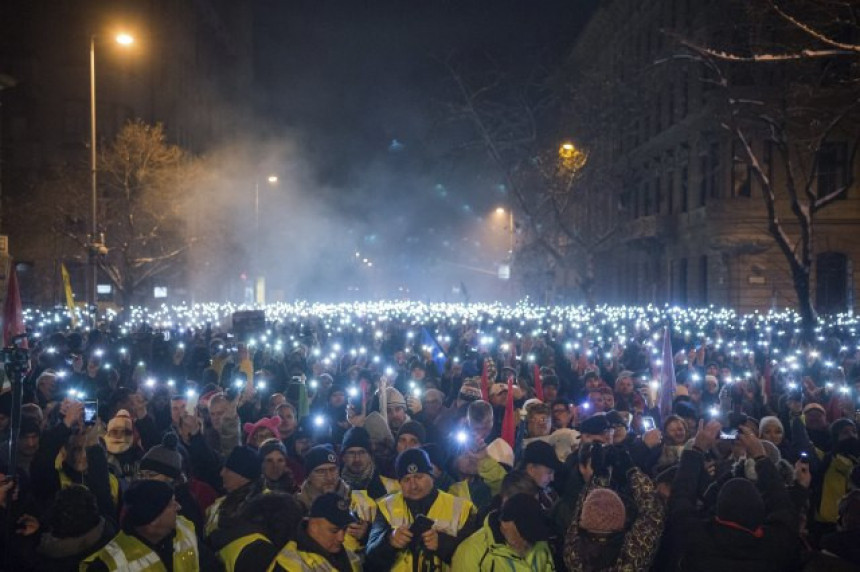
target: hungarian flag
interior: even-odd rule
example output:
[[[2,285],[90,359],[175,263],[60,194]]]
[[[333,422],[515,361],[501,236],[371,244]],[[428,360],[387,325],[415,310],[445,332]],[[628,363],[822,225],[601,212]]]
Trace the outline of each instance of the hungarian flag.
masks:
[[[6,296],[3,314],[3,340],[4,346],[8,346],[12,344],[14,338],[26,332],[23,317],[23,311],[20,296],[20,294],[14,262],[11,262],[9,271]]]
[[[533,372],[534,370],[534,380],[536,397],[543,402],[544,398],[540,368],[538,365],[534,365]]]
[[[513,400],[513,380],[510,376],[507,381],[508,388],[505,411],[503,419],[501,436],[511,447],[513,450],[515,443],[515,430],[516,426]]]

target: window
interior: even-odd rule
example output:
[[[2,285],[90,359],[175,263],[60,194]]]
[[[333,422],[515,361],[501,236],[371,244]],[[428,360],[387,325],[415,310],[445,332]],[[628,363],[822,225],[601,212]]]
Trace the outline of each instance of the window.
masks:
[[[821,145],[818,155],[818,168],[817,172],[818,198],[824,197],[846,186],[848,181],[847,146],[843,141],[835,143],[825,143]],[[845,198],[845,192],[840,198]]]
[[[708,301],[708,255],[701,255],[699,262],[699,268],[700,274],[699,279],[700,283],[699,285],[700,295],[699,304],[703,306],[707,305]]]
[[[718,198],[720,191],[720,184],[719,143],[713,143],[709,145],[708,156],[708,170],[706,174],[708,181],[707,183],[709,194],[711,198]]]
[[[676,259],[671,262],[671,291],[670,293],[671,303],[683,306],[687,305],[687,259]]]
[[[686,213],[688,210],[689,172],[688,168],[685,164],[681,171],[680,190],[680,212]]]
[[[846,310],[848,301],[848,287],[850,277],[848,271],[848,260],[845,254],[837,252],[826,252],[818,255],[816,259],[816,310],[822,313],[838,313]]]
[[[745,152],[739,143],[733,144],[732,185],[732,197],[745,197],[749,198],[751,195],[751,168],[746,160]]]
[[[663,190],[663,186],[661,176],[658,175],[655,179],[653,193],[654,191],[654,215],[660,215],[662,211]]]
[[[671,170],[666,174],[667,186],[666,192],[667,196],[667,210],[668,214],[673,214],[675,211],[674,174]]]

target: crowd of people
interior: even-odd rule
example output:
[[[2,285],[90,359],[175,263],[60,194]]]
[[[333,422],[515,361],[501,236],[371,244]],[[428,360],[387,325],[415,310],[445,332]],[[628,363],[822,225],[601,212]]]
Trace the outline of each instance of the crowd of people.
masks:
[[[62,312],[27,312],[26,350],[7,347],[0,401],[0,508],[4,569],[14,570],[413,571],[673,571],[677,570],[804,571],[860,569],[860,444],[856,427],[860,396],[860,342],[853,317],[823,318],[814,330],[803,329],[793,314],[739,316],[724,311],[669,308],[550,308],[396,303],[341,306],[283,305],[267,309],[265,324],[229,326],[215,306],[136,313],[125,322],[112,315],[90,328],[75,324]]]

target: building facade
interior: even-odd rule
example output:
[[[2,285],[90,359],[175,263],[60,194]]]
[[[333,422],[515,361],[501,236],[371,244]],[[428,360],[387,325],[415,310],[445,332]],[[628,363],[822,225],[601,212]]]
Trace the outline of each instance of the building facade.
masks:
[[[750,17],[742,3],[680,0],[611,0],[603,1],[573,50],[569,62],[576,101],[572,122],[590,153],[588,168],[615,172],[616,185],[588,190],[593,200],[612,200],[614,207],[601,212],[616,226],[616,235],[595,258],[597,302],[679,304],[728,306],[744,312],[797,305],[797,298],[787,260],[771,234],[761,186],[738,139],[725,126],[730,120],[729,97],[767,99],[777,85],[773,68],[730,69],[729,90],[721,88],[719,74],[679,45],[683,39],[702,46],[747,46],[732,35],[749,34],[751,29],[736,24]],[[854,183],[843,197],[818,213],[815,225],[812,277],[813,301],[819,312],[853,311],[857,304],[860,242],[854,240],[860,225],[860,187]],[[817,169],[804,171],[811,177],[810,192],[819,198],[860,176],[860,162],[850,163],[852,145],[860,127],[855,117],[846,119],[819,149]],[[784,189],[787,181],[780,156],[763,137],[750,143],[776,189]],[[785,193],[777,195],[776,211],[789,236],[798,241],[800,234]],[[811,157],[800,157],[796,164],[811,164]]]

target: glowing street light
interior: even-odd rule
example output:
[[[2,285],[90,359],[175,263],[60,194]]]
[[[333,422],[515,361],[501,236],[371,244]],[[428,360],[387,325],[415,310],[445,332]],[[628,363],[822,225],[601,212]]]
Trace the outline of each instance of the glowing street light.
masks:
[[[512,258],[514,249],[514,217],[512,209],[506,209],[500,206],[495,209],[495,213],[500,216],[508,214],[509,247],[509,254]]]
[[[260,220],[260,185],[258,176],[255,180],[255,237],[254,260],[255,283],[254,284],[254,301],[258,304],[265,304],[265,278],[261,269],[259,252]],[[278,175],[271,174],[266,177],[267,182],[272,186],[276,185],[279,181]]]
[[[90,41],[90,115],[91,139],[90,144],[91,158],[91,234],[89,242],[88,263],[90,270],[90,283],[87,294],[88,304],[97,306],[97,258],[98,249],[103,246],[98,235],[97,186],[97,159],[96,90],[95,67],[95,48],[96,36],[91,34]],[[114,38],[117,43],[123,46],[128,46],[134,43],[134,37],[127,33],[120,33]]]

